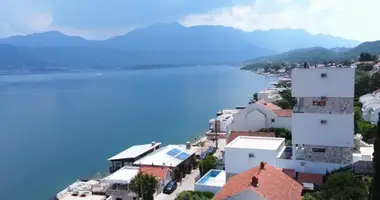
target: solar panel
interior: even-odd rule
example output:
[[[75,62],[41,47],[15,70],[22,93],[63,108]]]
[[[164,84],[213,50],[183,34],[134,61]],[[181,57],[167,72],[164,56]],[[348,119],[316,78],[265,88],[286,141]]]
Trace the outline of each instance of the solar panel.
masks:
[[[180,160],[184,160],[188,157],[189,157],[190,154],[189,154],[185,152],[182,152],[176,156],[175,157]]]
[[[174,148],[172,149],[171,150],[167,152],[167,154],[174,157],[179,153],[182,151],[176,148]]]

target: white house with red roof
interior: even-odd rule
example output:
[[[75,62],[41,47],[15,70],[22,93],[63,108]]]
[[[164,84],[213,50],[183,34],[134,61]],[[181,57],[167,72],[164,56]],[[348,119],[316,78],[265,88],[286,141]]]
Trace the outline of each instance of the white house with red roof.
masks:
[[[272,103],[265,101],[261,100],[249,105],[235,114],[232,123],[228,127],[228,131],[250,131],[252,132],[257,131],[263,128],[285,128],[291,131],[292,127],[292,109],[282,109],[276,105]]]
[[[301,200],[302,185],[286,174],[282,171],[268,164],[262,162],[259,166],[249,169],[243,172],[236,175],[227,181],[223,188],[214,196],[213,200]]]

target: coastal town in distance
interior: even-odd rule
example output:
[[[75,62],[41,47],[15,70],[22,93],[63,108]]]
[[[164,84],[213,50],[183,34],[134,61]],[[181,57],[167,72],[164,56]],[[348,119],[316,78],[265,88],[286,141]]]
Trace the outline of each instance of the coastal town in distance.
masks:
[[[163,144],[159,141],[148,141],[144,144],[136,144],[120,152],[116,152],[103,162],[109,162],[108,173],[89,180],[78,180],[65,188],[56,195],[55,199],[62,200],[175,200],[205,199],[222,200],[299,200],[335,199],[340,199],[345,195],[352,195],[360,199],[369,196],[373,174],[375,173],[374,162],[375,140],[380,137],[380,63],[379,57],[362,52],[357,60],[325,63],[264,63],[248,70],[267,76],[279,77],[270,86],[252,95],[252,99],[247,99],[247,105],[233,108],[221,108],[212,119],[205,123],[206,130],[203,136],[192,141],[185,141],[181,144]]]

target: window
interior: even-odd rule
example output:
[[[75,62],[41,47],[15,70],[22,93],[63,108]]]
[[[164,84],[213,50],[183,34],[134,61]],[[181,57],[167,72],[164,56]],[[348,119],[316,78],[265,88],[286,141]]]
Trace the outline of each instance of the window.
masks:
[[[327,124],[327,120],[321,120],[320,123],[323,124]]]
[[[122,198],[116,198],[116,200],[122,200]]]
[[[275,121],[274,117],[273,119],[272,117],[271,122],[274,123]]]
[[[324,100],[314,100],[313,102],[313,106],[326,106],[326,101]]]
[[[325,152],[325,148],[313,148],[312,151],[315,152],[319,152],[324,153]]]
[[[327,76],[327,74],[325,73],[321,73],[321,78],[326,78]]]

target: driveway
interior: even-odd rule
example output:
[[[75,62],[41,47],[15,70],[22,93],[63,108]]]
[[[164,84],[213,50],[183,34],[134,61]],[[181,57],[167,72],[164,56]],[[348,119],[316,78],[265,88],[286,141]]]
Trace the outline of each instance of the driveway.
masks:
[[[199,169],[194,169],[191,174],[187,175],[183,180],[182,178],[182,183],[178,183],[177,189],[172,193],[168,195],[168,194],[161,193],[154,199],[157,200],[173,200],[175,199],[177,195],[183,191],[190,190],[194,190],[195,179],[199,174]]]

